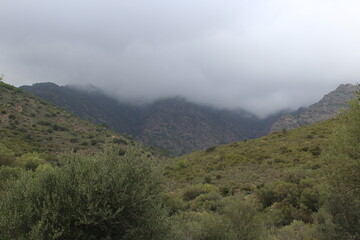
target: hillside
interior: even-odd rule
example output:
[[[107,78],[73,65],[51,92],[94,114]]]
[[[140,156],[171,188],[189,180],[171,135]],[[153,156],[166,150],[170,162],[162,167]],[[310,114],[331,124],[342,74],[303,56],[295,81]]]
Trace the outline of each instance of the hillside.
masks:
[[[79,119],[67,111],[54,106],[50,103],[44,100],[35,97],[19,89],[0,81],[0,106],[2,106],[0,116],[0,144],[14,152],[15,156],[20,156],[26,153],[30,153],[35,152],[45,154],[46,160],[55,160],[57,155],[62,152],[68,152],[72,151],[88,153],[95,152],[104,148],[106,144],[112,144],[121,145],[124,150],[135,147],[141,151],[149,151],[145,147],[138,143],[116,134],[108,129],[103,125],[96,125],[88,121]]]
[[[265,135],[269,132],[271,126],[278,116],[274,116],[264,119],[260,119],[245,111],[233,111],[216,109],[211,107],[195,104],[181,98],[172,98],[159,100],[149,104],[140,106],[118,101],[103,94],[100,90],[93,88],[90,90],[83,90],[69,86],[61,86],[51,83],[41,83],[30,86],[21,86],[22,89],[52,102],[56,105],[67,109],[79,117],[90,120],[96,123],[107,123],[115,132],[130,134],[137,140],[149,145],[168,150],[174,155],[178,155],[205,148],[216,145],[226,144],[246,139],[250,139]]]
[[[295,112],[291,114],[287,114],[282,116],[273,124],[271,128],[271,132],[280,131],[284,129],[291,129],[310,124],[325,120],[332,118],[342,109],[348,109],[348,101],[355,97],[355,93],[359,87],[351,84],[341,84],[337,89],[324,96],[320,101],[316,103],[311,105],[307,108],[302,108]]]
[[[0,134],[0,229],[7,239],[31,239],[30,236],[40,236],[33,239],[45,239],[62,233],[67,236],[88,236],[98,239],[107,236],[125,235],[143,229],[146,233],[143,239],[147,239],[154,229],[159,229],[159,236],[151,239],[269,239],[274,240],[297,239],[347,239],[341,236],[350,236],[355,240],[358,235],[358,202],[359,130],[358,124],[360,108],[357,101],[352,102],[351,109],[336,118],[290,130],[282,130],[254,140],[245,140],[227,145],[215,146],[165,161],[148,161],[156,158],[151,150],[129,139],[119,136],[106,129],[105,125],[97,126],[74,117],[69,113],[2,82],[0,88]],[[85,155],[64,155],[56,162],[56,156],[63,151],[96,152],[112,144],[121,145],[121,150],[108,148],[103,152]],[[182,105],[187,112],[190,108],[184,100],[176,99],[180,111]],[[52,167],[40,160],[45,158],[56,163]],[[167,107],[162,105],[154,114],[162,117],[161,111]],[[172,113],[174,118],[182,118],[183,114]],[[129,219],[129,224],[123,227],[123,219]],[[139,232],[135,232],[133,239],[138,239]],[[128,151],[140,152],[143,157]],[[159,173],[163,168],[164,177]],[[98,221],[99,217],[106,221]]]
[[[334,119],[292,130],[276,132],[261,138],[234,143],[224,146],[212,147],[202,151],[198,151],[173,159],[173,163],[167,166],[166,171],[167,176],[172,179],[176,186],[209,182],[221,188],[228,188],[236,192],[241,191],[241,189],[252,190],[266,183],[280,178],[285,172],[294,168],[299,168],[305,171],[315,171],[323,166],[322,153],[328,149],[328,140],[336,121]]]

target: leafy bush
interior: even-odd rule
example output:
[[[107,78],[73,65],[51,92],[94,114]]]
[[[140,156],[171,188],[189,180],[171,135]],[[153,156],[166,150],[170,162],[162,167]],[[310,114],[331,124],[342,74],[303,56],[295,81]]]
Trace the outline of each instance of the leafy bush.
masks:
[[[4,144],[0,143],[0,166],[10,166],[14,164],[15,158],[15,154],[11,149],[7,148]]]
[[[149,161],[134,155],[128,154],[122,157],[118,156],[118,150],[112,149],[96,155],[85,157],[72,154],[65,156],[61,159],[59,167],[49,168],[34,173],[27,172],[14,182],[9,190],[0,197],[0,230],[3,239],[118,239],[163,239],[167,228],[165,210],[161,208],[161,185],[157,174]]]
[[[314,239],[315,233],[315,228],[310,224],[305,224],[305,223],[301,221],[295,220],[289,225],[283,227],[275,233],[270,235],[268,238],[270,240],[307,240]]]
[[[27,170],[34,170],[40,165],[45,163],[46,162],[44,158],[42,158],[39,154],[34,152],[35,153],[30,153],[24,154],[20,157],[17,158],[15,164],[16,162],[16,165],[24,168]]]
[[[224,202],[226,206],[221,210],[217,212],[184,212],[173,217],[173,236],[168,239],[185,240],[256,240],[261,239],[263,232],[263,225],[259,216],[259,209],[260,205],[252,198],[244,199],[240,196],[233,197]]]
[[[260,239],[263,233],[263,224],[259,214],[259,210],[261,209],[261,205],[251,197],[247,197],[243,198],[241,196],[237,196],[233,198],[232,197],[230,202],[225,206],[222,212],[231,222],[230,227],[231,233],[228,239],[247,240],[256,240]]]
[[[221,194],[217,191],[212,191],[207,193],[201,194],[194,199],[191,204],[191,209],[195,211],[214,211],[221,206],[221,202],[220,201],[222,198]]]
[[[171,239],[182,240],[230,240],[229,236],[228,236],[230,228],[230,221],[226,217],[216,213],[209,213],[205,212],[203,213],[185,212],[173,217],[173,221],[172,226],[173,226]]]
[[[20,176],[23,170],[22,168],[16,167],[3,166],[1,167],[0,168],[0,192],[6,189],[7,182],[11,180],[16,179]]]
[[[185,188],[184,192],[183,193],[183,200],[185,201],[189,201],[194,199],[201,194],[209,193],[209,192],[213,191],[218,192],[220,191],[219,188],[213,185],[207,184],[198,184],[194,185],[191,185]]]

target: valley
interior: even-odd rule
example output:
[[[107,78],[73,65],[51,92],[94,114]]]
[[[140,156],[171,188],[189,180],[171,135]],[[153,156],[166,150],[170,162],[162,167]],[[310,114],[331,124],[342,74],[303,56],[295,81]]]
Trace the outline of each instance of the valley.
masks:
[[[28,230],[19,226],[33,218],[40,224],[45,221],[42,230],[32,233],[38,239],[53,233],[49,226],[53,226],[80,238],[83,234],[91,236],[127,236],[132,239],[140,235],[139,231],[151,231],[144,226],[153,226],[153,236],[159,239],[238,239],[243,236],[247,239],[263,239],[284,240],[299,236],[303,239],[323,239],[331,234],[332,240],[349,233],[357,237],[356,219],[343,223],[342,218],[356,216],[358,203],[356,194],[359,145],[358,132],[359,104],[355,98],[350,105],[350,109],[334,117],[334,112],[327,113],[322,121],[291,129],[284,128],[269,134],[271,124],[276,121],[283,121],[284,117],[273,117],[258,134],[263,137],[251,139],[253,126],[259,123],[257,118],[241,113],[235,113],[197,106],[182,99],[172,99],[160,100],[150,107],[123,105],[99,93],[80,92],[74,89],[67,89],[59,96],[59,86],[46,84],[46,89],[56,89],[47,93],[57,100],[57,105],[72,103],[73,110],[78,102],[78,114],[90,120],[81,120],[66,110],[56,107],[49,102],[19,89],[0,81],[1,102],[0,129],[0,207],[0,230],[4,234],[2,239],[19,239],[23,236],[30,236]],[[117,126],[139,133],[138,138],[153,140],[163,148],[176,149],[178,154],[185,149],[183,143],[169,133],[177,134],[188,140],[188,145],[201,149],[176,157],[165,156],[163,152],[138,142],[128,134],[120,135],[111,130],[111,121],[126,116]],[[120,219],[127,219],[145,227],[135,228],[131,225],[115,230],[110,226]],[[119,211],[117,216],[108,215],[107,211],[113,212],[111,205],[120,210],[124,202],[136,214],[134,218],[125,210]],[[328,100],[334,91],[317,104],[335,110]],[[143,132],[131,119],[137,119],[140,123],[142,117],[147,119]],[[241,136],[248,136],[240,140],[229,129],[239,129],[244,128]],[[91,232],[83,222],[82,217],[89,217],[88,224],[96,226]],[[354,97],[340,94],[341,101],[329,101],[337,104]],[[242,126],[221,126],[226,123],[233,123],[241,120]],[[29,204],[23,205],[26,196],[37,196],[34,201],[28,198]],[[59,216],[52,220],[46,216],[48,211]],[[125,111],[115,111],[113,116],[104,114],[112,112],[112,106]],[[94,220],[100,215],[107,221],[101,223]],[[315,106],[299,113],[314,112]],[[351,208],[350,212],[335,212],[338,207],[347,211]],[[9,226],[10,219],[17,219],[15,225]],[[198,146],[192,139],[207,143]],[[216,136],[221,132],[222,136],[213,140],[208,136]],[[143,218],[143,214],[150,214],[156,218]],[[57,197],[65,191],[68,198]],[[348,173],[356,178],[347,180]],[[343,201],[340,205],[332,199]],[[64,98],[65,93],[70,95],[69,99]],[[355,144],[353,148],[346,149],[351,144]],[[346,230],[344,224],[350,224]],[[37,201],[45,205],[37,205]]]

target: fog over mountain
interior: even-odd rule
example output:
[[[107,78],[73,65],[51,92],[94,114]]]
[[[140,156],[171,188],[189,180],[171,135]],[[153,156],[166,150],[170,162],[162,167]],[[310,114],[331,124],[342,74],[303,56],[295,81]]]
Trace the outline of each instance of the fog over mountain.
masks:
[[[297,108],[320,100],[324,94],[334,89],[341,83],[355,83],[360,81],[360,49],[358,45],[360,41],[360,16],[358,12],[360,2],[355,0],[306,0],[298,1],[276,0],[230,0],[226,1],[204,0],[193,1],[185,0],[155,0],[151,1],[137,0],[107,1],[83,0],[74,1],[18,0],[2,0],[0,19],[0,73],[4,73],[6,81],[17,86],[50,81],[60,84],[92,84],[119,98],[140,102],[150,102],[165,97],[182,96],[194,102],[232,109],[241,108],[262,116],[286,108]]]

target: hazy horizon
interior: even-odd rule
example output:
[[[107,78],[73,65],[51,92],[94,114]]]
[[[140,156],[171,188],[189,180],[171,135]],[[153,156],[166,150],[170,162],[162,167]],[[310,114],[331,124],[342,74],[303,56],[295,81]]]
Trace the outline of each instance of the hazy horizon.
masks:
[[[122,100],[148,102],[167,97],[181,96],[192,102],[229,109],[243,109],[259,116],[264,116],[285,109],[295,109],[314,103],[341,84],[360,82],[360,49],[358,45],[360,41],[360,17],[358,13],[360,2],[353,0],[305,0],[301,1],[267,0],[252,1],[244,0],[215,1],[211,0],[187,1],[171,1],[155,0],[150,2],[141,0],[107,1],[84,0],[74,1],[66,0],[59,2],[40,0],[29,1],[21,0],[4,0],[1,4],[0,26],[2,30],[0,41],[0,73],[5,74],[5,81],[16,86],[33,84],[39,82],[53,82],[60,85],[74,84],[83,85],[91,84]]]

